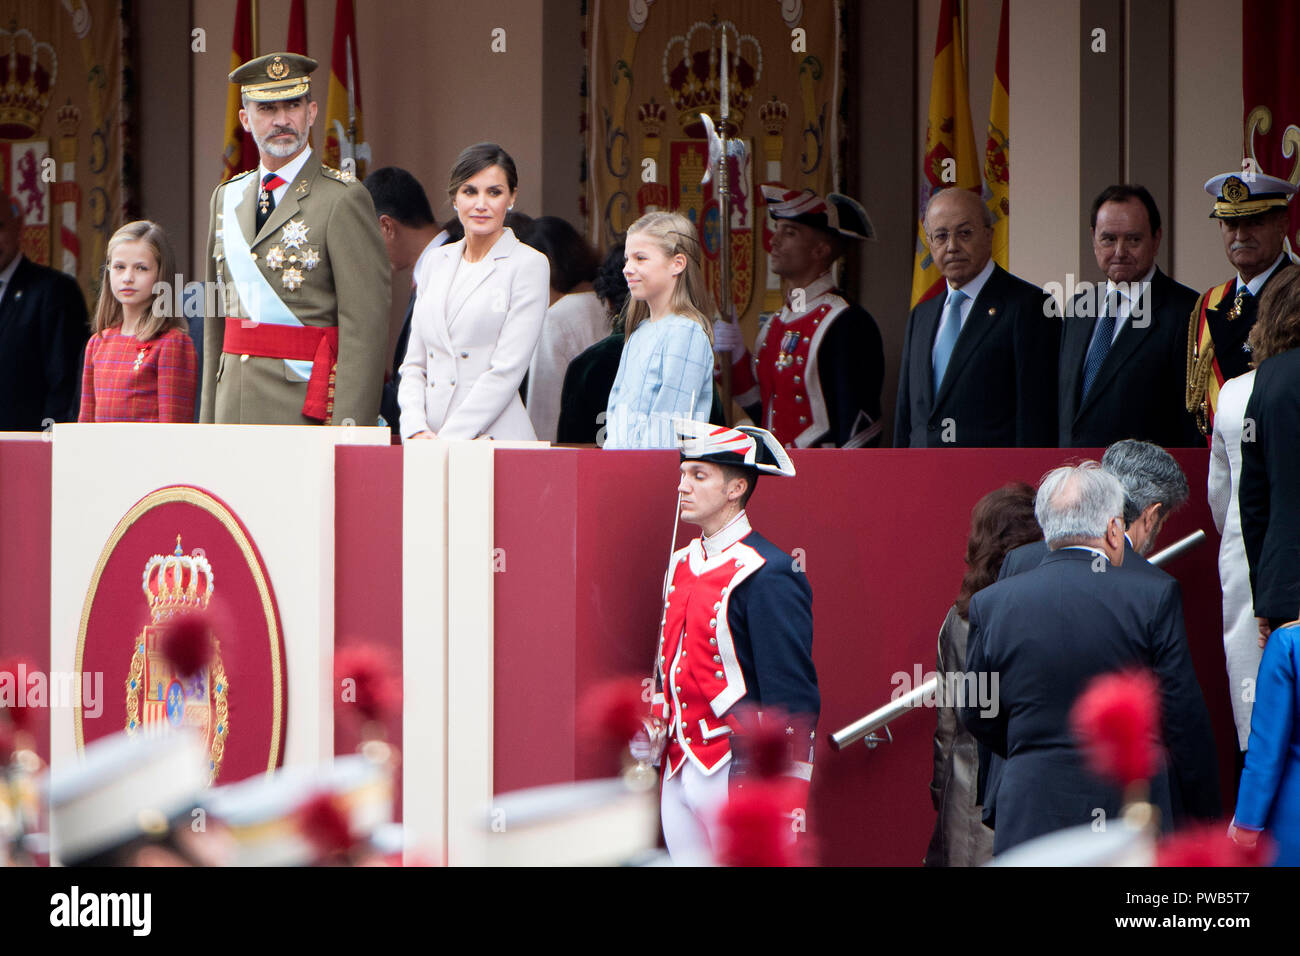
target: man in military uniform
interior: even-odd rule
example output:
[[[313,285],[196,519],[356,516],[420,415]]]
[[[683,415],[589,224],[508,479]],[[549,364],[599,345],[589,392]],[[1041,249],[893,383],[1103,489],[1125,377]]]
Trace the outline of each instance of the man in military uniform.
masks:
[[[812,738],[821,702],[811,652],[812,636],[811,587],[794,560],[751,528],[745,509],[760,472],[793,477],[795,466],[772,434],[755,427],[730,428],[679,419],[676,424],[682,461],[678,488],[681,519],[699,526],[702,534],[672,556],[656,664],[656,692],[652,711],[667,724],[660,812],[666,846],[677,863],[706,862],[719,846],[718,813],[727,803],[730,791],[758,768],[748,767],[732,743],[748,729],[738,715],[745,707],[757,708],[771,720],[779,712],[788,746],[788,813],[805,807],[812,760]]]
[[[1235,277],[1201,295],[1189,318],[1186,406],[1196,416],[1199,429],[1207,436],[1211,435],[1219,389],[1225,381],[1245,373],[1250,368],[1246,340],[1256,317],[1259,297],[1269,282],[1289,260],[1283,246],[1289,223],[1289,201],[1298,189],[1288,181],[1257,173],[1226,173],[1212,178],[1203,187],[1216,201],[1209,217],[1218,219],[1228,261],[1238,270]]]
[[[823,199],[808,188],[800,192],[764,184],[762,190],[775,223],[770,256],[773,272],[782,278],[788,291],[782,310],[762,318],[752,359],[737,336],[732,348],[733,388],[737,403],[774,434],[784,447],[861,447],[878,444],[883,428],[880,404],[884,365],[881,334],[872,316],[837,290],[831,268],[851,241],[875,238],[864,208],[850,198],[833,192]]]
[[[231,82],[241,83],[241,122],[258,144],[260,167],[217,187],[211,201],[207,272],[208,289],[219,288],[215,313],[206,317],[201,408],[202,423],[376,425],[385,361],[391,274],[370,195],[349,173],[324,166],[308,145],[309,131],[318,111],[310,91],[310,75],[317,62],[304,56],[278,52],[251,60],[229,74]]]

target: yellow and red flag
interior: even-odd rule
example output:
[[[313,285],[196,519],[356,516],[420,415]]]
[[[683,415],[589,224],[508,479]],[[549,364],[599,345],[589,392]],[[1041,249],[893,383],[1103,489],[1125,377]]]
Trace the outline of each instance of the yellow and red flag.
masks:
[[[256,146],[252,136],[243,129],[238,117],[241,106],[240,88],[237,84],[230,84],[228,89],[225,126],[225,140],[223,145],[221,182],[225,182],[234,176],[256,167],[259,161]],[[249,0],[238,0],[233,33],[230,66],[231,71],[253,58],[252,39],[252,18]]]
[[[994,232],[991,257],[1000,267],[1008,268],[1009,243],[1009,93],[1008,14],[1009,0],[1002,0],[996,62],[987,131],[984,174],[984,199],[994,218]]]
[[[933,261],[925,241],[923,213],[931,195],[944,188],[957,187],[980,192],[981,180],[970,112],[967,73],[963,48],[960,9],[955,0],[943,0],[938,28],[929,107],[929,117],[921,182],[911,299],[912,307],[936,294],[942,287],[943,277]]]
[[[285,52],[308,56],[305,10],[305,0],[291,0],[286,45]]]
[[[363,138],[360,77],[356,59],[357,53],[354,0],[337,0],[330,75],[325,120],[326,134],[323,162],[352,173],[358,179],[364,178],[366,163],[370,157],[370,150]]]

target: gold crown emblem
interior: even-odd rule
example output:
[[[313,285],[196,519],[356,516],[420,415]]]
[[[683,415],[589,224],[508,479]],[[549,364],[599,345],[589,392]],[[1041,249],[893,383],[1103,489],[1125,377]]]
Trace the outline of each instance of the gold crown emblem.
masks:
[[[38,41],[28,29],[8,30],[0,29],[0,44],[7,38],[7,52],[0,46],[0,139],[28,139],[34,137],[40,127],[57,75],[57,58],[53,47],[49,42]]]
[[[663,126],[667,124],[667,112],[664,106],[656,102],[653,96],[649,102],[640,106],[638,110],[638,118],[646,137],[657,137],[661,134]]]
[[[289,67],[280,56],[275,56],[266,68],[267,76],[272,80],[279,80],[284,78],[289,72]]]
[[[152,621],[156,624],[162,623],[178,613],[205,610],[212,594],[214,577],[210,564],[202,554],[184,555],[181,545],[181,537],[178,533],[175,551],[170,555],[154,554],[145,565],[142,587],[151,609]]]
[[[699,117],[701,111],[717,117],[721,100],[719,58],[720,51],[714,24],[698,21],[683,34],[672,37],[667,43],[663,57],[663,79],[667,86],[683,132],[692,136],[703,135],[703,127]],[[728,124],[734,131],[743,128],[745,110],[749,105],[762,72],[762,51],[758,40],[750,34],[741,35],[732,21],[721,21],[715,28],[726,32],[728,43],[729,113]]]
[[[1225,180],[1222,189],[1222,194],[1225,200],[1232,203],[1240,203],[1245,201],[1249,198],[1250,194],[1249,188],[1238,178],[1234,176]]]
[[[778,100],[774,93],[770,101],[763,103],[759,110],[759,118],[767,135],[774,136],[780,136],[788,119],[789,111],[786,104]]]

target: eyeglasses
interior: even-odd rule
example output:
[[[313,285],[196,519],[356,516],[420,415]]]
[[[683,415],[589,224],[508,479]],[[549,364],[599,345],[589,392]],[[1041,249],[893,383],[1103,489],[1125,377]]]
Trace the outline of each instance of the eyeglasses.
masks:
[[[933,233],[929,234],[928,238],[931,246],[947,246],[951,239],[955,239],[963,245],[968,244],[975,237],[976,229],[969,227],[962,227],[951,233],[946,230],[939,230]]]

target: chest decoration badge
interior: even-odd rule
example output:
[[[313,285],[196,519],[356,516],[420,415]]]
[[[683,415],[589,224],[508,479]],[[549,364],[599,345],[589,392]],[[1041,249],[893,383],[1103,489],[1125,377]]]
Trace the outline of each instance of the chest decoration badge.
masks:
[[[780,348],[775,364],[778,369],[784,369],[793,364],[793,354],[802,341],[802,334],[797,330],[789,330],[784,333],[781,341]]]
[[[268,268],[273,271],[281,271],[282,286],[289,291],[296,291],[301,287],[304,279],[304,272],[313,270],[320,263],[320,253],[315,249],[306,245],[308,226],[300,220],[290,221],[283,227],[279,243],[268,250],[265,261]]]

